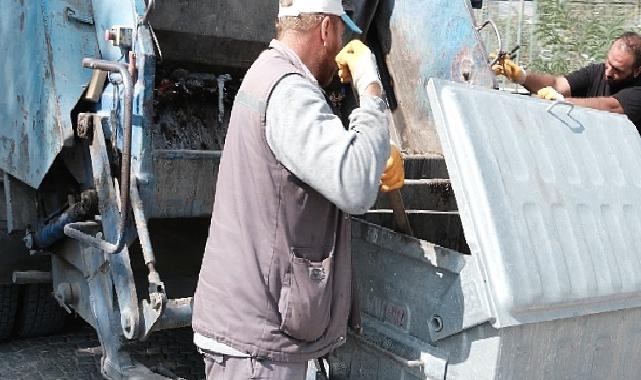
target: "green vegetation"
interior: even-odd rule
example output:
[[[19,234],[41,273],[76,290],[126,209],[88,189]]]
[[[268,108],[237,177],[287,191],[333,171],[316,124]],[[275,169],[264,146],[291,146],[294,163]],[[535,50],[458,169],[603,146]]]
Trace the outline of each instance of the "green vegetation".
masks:
[[[579,2],[564,0],[537,0],[536,5],[537,18],[534,28],[534,38],[538,54],[534,54],[528,66],[533,71],[554,74],[564,74],[590,63],[602,61],[606,55],[612,40],[629,28],[630,20],[635,15],[627,13],[631,8],[593,1]]]

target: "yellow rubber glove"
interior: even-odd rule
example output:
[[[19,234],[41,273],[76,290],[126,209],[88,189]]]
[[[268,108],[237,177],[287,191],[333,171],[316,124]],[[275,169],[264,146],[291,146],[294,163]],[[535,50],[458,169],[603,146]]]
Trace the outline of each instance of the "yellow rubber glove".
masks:
[[[359,94],[364,94],[367,87],[372,83],[381,83],[379,78],[375,59],[369,48],[359,40],[352,40],[338,54],[335,59],[338,66],[338,74],[342,83],[346,83],[353,81],[355,87]]]
[[[525,83],[526,75],[525,70],[511,60],[510,54],[504,54],[500,60],[492,66],[492,70],[494,71],[496,75],[501,75],[505,76],[513,82],[521,85]],[[490,57],[493,61],[496,57],[496,54],[491,54]]]
[[[390,157],[389,157],[385,168],[381,178],[381,190],[384,192],[389,192],[401,188],[404,183],[404,168],[403,159],[399,150],[395,145],[391,145],[390,148]]]
[[[541,99],[550,100],[557,100],[561,101],[565,100],[564,96],[558,92],[553,88],[549,86],[542,88],[537,92],[537,97]]]

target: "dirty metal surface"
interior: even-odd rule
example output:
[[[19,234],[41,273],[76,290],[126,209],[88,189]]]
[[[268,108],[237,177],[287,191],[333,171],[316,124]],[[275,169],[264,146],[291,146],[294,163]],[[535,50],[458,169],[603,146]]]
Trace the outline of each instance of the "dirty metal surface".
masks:
[[[69,15],[92,15],[90,2],[75,0],[52,0],[48,1],[8,1],[0,15],[0,31],[3,36],[3,53],[0,57],[0,75],[6,96],[0,101],[0,157],[0,168],[36,189],[63,146],[72,142],[73,136],[70,114],[91,75],[90,71],[81,69],[80,62],[83,57],[99,55],[93,26]]]
[[[5,201],[4,191],[8,184],[4,181],[8,178],[0,171],[0,268],[0,284],[11,284],[13,271],[20,270],[34,269],[47,270],[48,258],[43,256],[30,256],[22,240],[23,234],[8,234],[7,205]]]
[[[152,139],[150,131],[152,122],[154,109],[153,104],[154,82],[157,58],[150,31],[146,25],[137,26],[139,17],[145,13],[146,5],[145,0],[92,0],[93,10],[94,32],[98,39],[98,44],[100,48],[99,58],[125,63],[126,53],[103,38],[105,31],[117,25],[133,28],[133,41],[136,58],[137,80],[134,85],[132,131],[132,172],[135,177],[144,179],[143,183],[149,181],[152,174]],[[117,75],[110,78],[114,80],[109,82],[104,91],[97,112],[106,117],[106,122],[103,126],[110,136],[114,136],[118,149],[122,149],[122,122],[123,88],[118,83]],[[145,204],[150,201],[152,191],[150,186],[141,186],[141,195]]]
[[[211,213],[219,162],[224,143],[234,99],[242,79],[241,75],[230,75],[224,71],[209,68],[210,72],[193,72],[185,69],[183,63],[175,62],[168,62],[158,66],[154,94],[154,117],[151,125],[150,134],[152,146],[152,177],[155,185],[147,186],[149,190],[146,203],[148,218],[208,217]]]
[[[534,99],[434,79],[429,86],[429,93],[467,241],[487,280],[487,288],[497,319],[494,326],[499,327],[564,318],[641,306],[641,197],[641,140],[635,126],[623,115]]]
[[[359,340],[350,335],[346,345],[340,348],[329,357],[333,372],[332,379],[344,380],[351,379],[385,380],[392,379],[444,379],[447,372],[447,354],[435,346],[431,321],[437,314],[444,317],[441,326],[462,325],[468,321],[462,311],[474,309],[469,301],[476,299],[471,296],[464,297],[463,281],[481,282],[480,274],[474,267],[470,256],[360,220],[354,219],[352,225],[352,238],[354,262],[359,291],[359,297],[363,320],[363,333]],[[446,318],[445,308],[458,312],[451,318]]]
[[[69,380],[101,380],[100,367],[101,348],[95,332],[86,325],[76,322],[61,333],[54,336],[17,340],[0,343],[0,378],[19,380],[23,379],[44,380],[64,379]],[[136,361],[142,363],[153,371],[169,378],[195,380],[204,378],[204,367],[201,357],[192,342],[192,329],[178,329],[153,333],[147,342],[137,342],[127,345],[126,349]]]
[[[0,202],[5,202],[6,207],[0,215],[6,219],[7,225],[7,232],[12,233],[20,233],[17,231],[24,231],[29,225],[35,225],[34,221],[37,221],[36,204],[36,191],[27,185],[10,175],[0,172],[3,177],[2,181],[4,185],[4,193],[5,197]],[[0,197],[2,196],[2,192],[0,192]]]
[[[223,93],[222,103],[224,107],[224,113],[220,114],[219,103],[219,83],[218,78],[221,74],[191,72],[175,64],[160,65],[156,74],[156,84],[154,92],[154,116],[152,128],[153,150],[222,150],[233,102],[241,83],[241,77],[232,77],[224,81],[220,89]]]
[[[112,45],[110,41],[106,41],[103,37],[106,30],[110,29],[113,25],[121,25],[130,27],[134,27],[136,24],[137,15],[143,15],[145,7],[144,0],[92,0],[93,13],[95,35],[98,36],[97,41],[102,59],[117,61],[121,61],[123,57],[120,48]],[[138,51],[139,55],[142,52]]]
[[[176,218],[209,217],[212,211],[216,182],[221,154],[221,151],[159,150],[154,152],[154,177],[158,185],[154,190],[152,207],[148,207],[148,214],[150,218]]]
[[[275,35],[275,22],[278,11],[278,1],[259,2],[252,0],[228,0],[215,2],[204,0],[178,1],[169,0],[156,0],[156,10],[151,14],[150,22],[156,32],[165,58],[169,60],[178,60],[204,64],[248,68]]]
[[[430,78],[438,78],[466,82],[463,73],[469,74],[469,83],[487,87],[492,87],[493,76],[488,67],[486,53],[475,27],[473,18],[467,1],[438,0],[434,1],[408,0],[403,1],[387,0],[380,0],[378,12],[374,24],[379,42],[390,74],[397,107],[392,113],[395,130],[404,152],[412,154],[442,153],[436,132],[425,86]]]

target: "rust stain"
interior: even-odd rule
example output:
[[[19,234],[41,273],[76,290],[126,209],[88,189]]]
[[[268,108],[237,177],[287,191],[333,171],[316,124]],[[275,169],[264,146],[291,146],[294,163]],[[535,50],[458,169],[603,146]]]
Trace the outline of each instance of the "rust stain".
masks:
[[[464,82],[468,81],[471,75],[474,62],[473,61],[470,50],[468,46],[464,46],[454,58],[451,67],[450,78],[445,78],[458,82]],[[463,71],[467,72],[467,80],[463,75]]]
[[[13,163],[14,154],[15,150],[15,142],[11,139],[1,135],[0,140],[0,146],[2,147],[2,151],[7,153],[3,156],[6,157],[7,172],[12,173],[10,172],[15,172],[15,167]]]
[[[52,48],[50,31],[49,18],[45,10],[43,10],[44,32],[45,42],[47,53],[47,60],[48,70],[50,75],[52,87],[52,91],[55,93],[57,88],[55,80],[54,67],[53,48]],[[58,128],[58,135],[61,136],[62,134],[62,118],[61,114],[60,103],[57,95],[53,100],[55,103],[55,118],[56,124]]]
[[[17,99],[20,106],[20,110],[23,116],[23,120],[27,121],[28,120],[29,112],[27,108],[25,106],[24,97],[18,94]]]
[[[430,58],[420,57],[414,48],[408,30],[397,23],[393,23],[390,27],[389,33],[392,39],[391,47],[386,58],[389,73],[392,79],[392,83],[398,106],[392,113],[394,130],[399,138],[403,152],[411,154],[440,153],[441,149],[436,136],[435,126],[432,121],[431,112],[427,104],[427,96],[424,86],[428,81],[421,69],[425,66],[436,69],[436,65],[424,61]]]
[[[20,152],[22,153],[22,157],[28,157],[29,155],[29,142],[28,135],[24,132],[27,128],[23,128],[20,141]],[[22,160],[25,161],[29,161],[27,160]]]

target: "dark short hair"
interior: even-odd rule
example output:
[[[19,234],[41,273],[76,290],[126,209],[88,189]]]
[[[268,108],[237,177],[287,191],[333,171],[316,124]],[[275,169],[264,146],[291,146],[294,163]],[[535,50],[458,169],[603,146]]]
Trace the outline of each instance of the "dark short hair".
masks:
[[[628,31],[616,38],[615,42],[622,42],[627,52],[628,51],[633,55],[634,59],[634,68],[637,68],[641,66],[641,35],[637,34],[638,33],[632,31]]]

